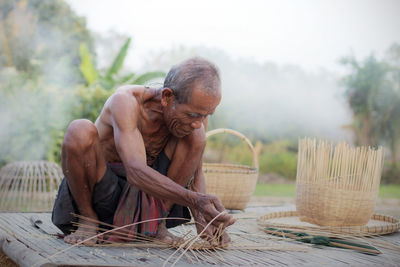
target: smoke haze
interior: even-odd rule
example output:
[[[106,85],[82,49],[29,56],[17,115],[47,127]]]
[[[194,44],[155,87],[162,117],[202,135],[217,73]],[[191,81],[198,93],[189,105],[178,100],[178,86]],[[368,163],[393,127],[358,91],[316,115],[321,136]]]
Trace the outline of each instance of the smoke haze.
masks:
[[[222,82],[223,96],[221,103],[216,112],[210,120],[210,127],[228,127],[244,132],[248,135],[263,139],[296,138],[302,136],[320,137],[335,140],[350,140],[350,134],[342,128],[351,121],[351,114],[347,106],[343,94],[345,89],[340,86],[340,77],[332,73],[322,70],[315,72],[306,72],[301,67],[293,65],[279,66],[273,63],[260,64],[250,59],[240,59],[234,60],[221,50],[206,48],[193,48],[189,49],[181,47],[168,51],[153,54],[142,68],[149,69],[162,69],[166,72],[174,64],[186,58],[197,55],[208,59],[216,64],[220,68]]]

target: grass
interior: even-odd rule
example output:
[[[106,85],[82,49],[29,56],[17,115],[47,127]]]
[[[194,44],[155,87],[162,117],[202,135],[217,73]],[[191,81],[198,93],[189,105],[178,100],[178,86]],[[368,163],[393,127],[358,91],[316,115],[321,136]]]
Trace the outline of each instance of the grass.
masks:
[[[256,187],[254,194],[254,196],[262,196],[283,197],[295,197],[295,184],[263,184],[259,183]],[[400,185],[389,184],[391,185],[380,185],[379,196],[381,198],[395,198],[400,199]]]
[[[379,197],[384,198],[399,198],[400,200],[400,185],[396,185],[392,184],[390,185],[382,185],[380,186]]]
[[[255,196],[264,196],[283,197],[295,197],[295,184],[264,184],[258,183],[255,190],[254,195]]]

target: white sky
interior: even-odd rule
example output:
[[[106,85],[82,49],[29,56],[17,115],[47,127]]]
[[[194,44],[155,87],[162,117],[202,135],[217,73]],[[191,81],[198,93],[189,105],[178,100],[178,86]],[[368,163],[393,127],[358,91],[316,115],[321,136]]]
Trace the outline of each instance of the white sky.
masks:
[[[149,51],[163,50],[180,45],[216,47],[222,49],[234,57],[253,58],[259,62],[270,61],[280,64],[296,64],[308,70],[317,70],[321,67],[333,71],[341,71],[342,67],[338,63],[339,58],[353,52],[357,58],[364,58],[372,52],[379,56],[394,42],[400,43],[400,0],[323,0],[298,1],[278,0],[274,1],[260,0],[207,0],[197,1],[171,0],[165,1],[151,0],[141,1],[67,0],[78,14],[86,17],[89,29],[101,33],[113,30],[133,37],[133,48],[131,52],[136,60],[147,57]],[[128,61],[129,66],[136,63]]]

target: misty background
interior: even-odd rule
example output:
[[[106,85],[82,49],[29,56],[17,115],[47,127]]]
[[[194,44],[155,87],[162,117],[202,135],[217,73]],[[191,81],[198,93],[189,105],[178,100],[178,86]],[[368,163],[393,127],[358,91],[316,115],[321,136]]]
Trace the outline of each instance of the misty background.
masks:
[[[2,0],[1,5],[0,40],[0,165],[19,160],[45,159],[59,162],[61,142],[67,126],[75,118],[87,118],[94,121],[106,99],[120,84],[133,83],[161,86],[165,74],[171,66],[189,57],[201,56],[215,63],[221,71],[223,97],[220,106],[210,119],[209,128],[232,128],[245,134],[256,146],[259,152],[261,173],[272,173],[290,179],[295,178],[297,139],[305,136],[372,146],[383,145],[388,148],[388,182],[398,182],[400,171],[397,148],[399,138],[392,136],[397,124],[392,119],[399,104],[382,101],[371,106],[371,113],[388,114],[385,124],[380,124],[368,114],[359,112],[349,94],[351,88],[374,88],[381,83],[375,72],[384,72],[377,66],[400,66],[395,60],[400,54],[396,43],[400,43],[399,20],[400,3],[395,1],[310,1],[299,3],[292,1],[205,1],[201,3],[174,1],[137,1],[76,1]],[[399,96],[397,68],[385,68],[385,84],[394,88],[395,98]],[[249,163],[251,155],[238,148],[228,159]],[[387,127],[387,131],[380,133],[356,125],[366,117],[375,128]],[[359,79],[360,87],[354,81],[365,74],[372,80]],[[375,138],[364,139],[357,129]],[[372,72],[361,72],[371,64]],[[392,106],[388,111],[380,106]]]

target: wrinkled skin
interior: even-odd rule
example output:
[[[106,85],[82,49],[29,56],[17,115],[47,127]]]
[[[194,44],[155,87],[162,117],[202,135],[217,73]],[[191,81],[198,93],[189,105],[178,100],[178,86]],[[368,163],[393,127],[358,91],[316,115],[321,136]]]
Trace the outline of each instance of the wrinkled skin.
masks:
[[[81,215],[97,220],[97,215],[93,209],[91,202],[94,185],[103,178],[107,162],[122,162],[127,172],[127,181],[147,193],[163,200],[168,212],[174,203],[189,207],[196,221],[198,233],[202,231],[204,226],[225,209],[217,197],[205,194],[205,186],[204,177],[201,167],[201,160],[205,146],[205,129],[207,122],[207,116],[213,113],[220,102],[221,96],[219,90],[216,95],[206,94],[201,87],[195,84],[189,103],[178,104],[172,90],[168,88],[160,89],[152,89],[141,86],[122,86],[107,100],[100,115],[94,124],[87,120],[76,120],[71,123],[65,135],[62,150],[62,168],[73,196]],[[166,177],[149,167],[163,149],[171,163]],[[225,213],[217,218],[201,237],[209,239],[221,223],[226,228],[235,222],[231,215]],[[156,237],[168,243],[176,243],[181,241],[168,232],[163,223]],[[76,243],[84,239],[84,230],[79,228],[76,232],[65,237],[64,240],[69,243]],[[226,246],[231,239],[225,232],[218,245]],[[184,187],[193,175],[190,191]],[[97,240],[91,240],[84,244],[92,245]]]

